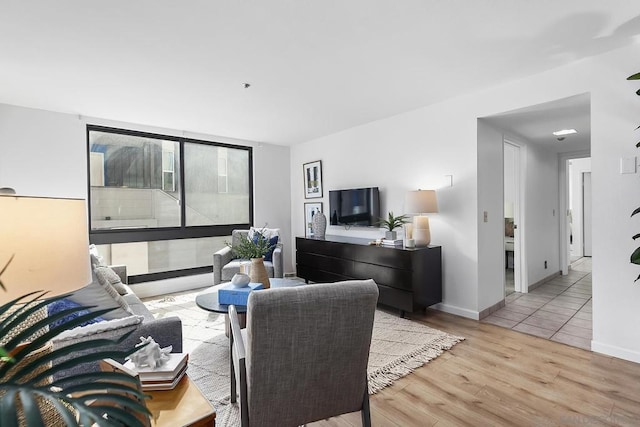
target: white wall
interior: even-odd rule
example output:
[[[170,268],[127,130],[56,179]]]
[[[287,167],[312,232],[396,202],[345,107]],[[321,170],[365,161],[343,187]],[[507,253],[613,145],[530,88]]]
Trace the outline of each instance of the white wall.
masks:
[[[635,246],[631,236],[640,230],[640,218],[629,218],[630,213],[640,202],[637,192],[638,176],[619,175],[619,157],[636,155],[634,130],[637,125],[640,102],[634,93],[638,85],[625,80],[627,76],[640,70],[640,46],[634,45],[511,83],[354,128],[292,147],[291,157],[292,227],[295,235],[303,235],[302,204],[302,163],[322,159],[325,190],[360,185],[380,185],[385,191],[383,208],[401,212],[404,193],[413,188],[437,188],[444,174],[454,174],[454,186],[439,192],[440,214],[432,220],[433,242],[443,246],[443,309],[472,317],[493,299],[495,283],[480,278],[478,272],[495,263],[494,244],[485,229],[493,226],[491,219],[499,218],[503,209],[501,197],[495,197],[490,184],[496,169],[502,172],[502,156],[491,157],[492,147],[486,147],[478,137],[478,118],[585,93],[591,93],[593,207],[593,302],[593,350],[640,361],[640,331],[633,326],[640,322],[640,287],[632,282],[640,271],[628,261]],[[544,205],[545,221],[552,217],[552,205]],[[481,226],[481,215],[486,209],[490,222]],[[542,161],[544,153],[531,153]],[[493,255],[484,257],[487,246]]]
[[[477,283],[476,198],[476,182],[475,152],[476,128],[475,121],[457,123],[455,133],[442,126],[428,126],[425,122],[450,122],[451,113],[444,107],[427,111],[421,110],[386,119],[292,147],[291,157],[292,231],[295,236],[304,236],[303,203],[316,200],[304,200],[302,164],[321,159],[323,168],[324,210],[328,210],[328,190],[375,186],[380,187],[381,207],[383,214],[390,210],[397,214],[405,212],[404,198],[407,191],[418,189],[437,189],[439,213],[430,215],[431,244],[442,245],[443,261],[443,273],[446,285],[443,289],[444,302],[449,310],[473,318],[477,301],[476,288],[466,284]],[[347,234],[369,238],[382,237],[384,233],[379,229],[351,229],[347,231],[339,227],[328,227],[327,234]],[[441,188],[446,174],[453,174],[453,187]],[[459,132],[464,132],[465,136],[460,138]]]
[[[86,198],[87,188],[87,164],[86,131],[82,122],[77,116],[40,110],[16,107],[0,103],[0,187],[13,187],[19,195],[68,197],[75,198]]]
[[[571,164],[569,177],[571,189],[570,200],[572,212],[572,222],[573,242],[570,246],[570,252],[571,256],[583,256],[583,186],[582,188],[583,173],[587,172],[591,172],[591,158],[584,158],[582,159],[574,159],[570,160]]]
[[[526,165],[525,216],[524,234],[525,232],[526,282],[527,286],[543,280],[560,271],[559,226],[559,184],[558,157],[556,153],[550,150],[544,150],[534,144],[525,143],[527,155]],[[543,266],[546,260],[548,267]]]
[[[478,283],[484,284],[481,291],[479,289],[476,308],[479,312],[490,307],[504,299],[504,199],[503,195],[504,163],[504,135],[502,130],[492,125],[486,120],[477,120],[477,136],[478,170],[484,170],[487,163],[495,166],[478,175],[478,190],[479,200],[477,221],[478,231],[478,244],[481,245],[478,254]],[[487,215],[487,222],[483,221],[485,211]]]
[[[263,144],[215,136],[113,121],[97,118],[87,118],[74,115],[0,104],[0,186],[13,187],[21,195],[87,198],[87,155],[86,124],[94,124],[206,140],[253,147],[254,177],[254,223],[260,226],[267,222],[270,226],[280,228],[284,239],[290,239],[290,215],[289,148],[270,144]],[[288,260],[284,271],[292,271],[292,263]]]

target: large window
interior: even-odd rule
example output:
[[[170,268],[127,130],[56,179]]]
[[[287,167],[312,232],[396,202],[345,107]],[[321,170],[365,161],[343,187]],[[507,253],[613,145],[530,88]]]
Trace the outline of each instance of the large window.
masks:
[[[90,238],[110,260],[112,252],[119,252],[119,262],[127,261],[127,253],[131,253],[128,264],[136,265],[136,271],[148,278],[156,278],[150,274],[203,267],[212,264],[212,256],[202,256],[203,251],[215,251],[224,245],[224,241],[234,228],[248,227],[252,222],[252,148],[181,138],[94,126],[88,126],[90,218]],[[170,242],[188,238],[183,242]],[[185,260],[182,264],[175,259]],[[180,255],[176,257],[178,246]]]

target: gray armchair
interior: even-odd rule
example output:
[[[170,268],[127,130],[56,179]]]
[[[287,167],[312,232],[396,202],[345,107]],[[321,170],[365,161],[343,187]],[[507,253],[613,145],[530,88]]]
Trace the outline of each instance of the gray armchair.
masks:
[[[244,262],[249,262],[249,260],[234,258],[231,247],[226,247],[213,254],[213,284],[216,285],[222,282],[230,281],[234,275],[240,271],[240,264]],[[273,253],[272,260],[264,262],[269,278],[283,278],[283,246],[280,238]],[[250,230],[232,230],[232,247],[236,246],[241,238],[245,238]]]
[[[229,308],[231,327],[230,341],[231,379],[231,402],[236,403],[237,386],[239,390],[242,427],[255,426],[296,426],[350,412],[361,411],[363,426],[370,426],[370,415],[367,376],[367,367],[376,305],[378,297],[378,287],[372,279],[257,291],[250,294],[247,310],[247,328],[241,331],[234,305]]]

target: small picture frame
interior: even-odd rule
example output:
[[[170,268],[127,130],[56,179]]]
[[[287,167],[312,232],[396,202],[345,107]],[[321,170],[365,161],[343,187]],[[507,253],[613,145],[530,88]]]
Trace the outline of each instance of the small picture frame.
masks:
[[[312,162],[306,163],[303,166],[304,183],[305,199],[318,198],[323,198],[322,175],[322,164],[320,160]]]
[[[304,208],[305,216],[304,214],[305,222],[305,237],[314,237],[313,229],[312,224],[314,215],[319,212],[322,212],[322,208],[323,202],[315,202],[313,203],[304,203]]]

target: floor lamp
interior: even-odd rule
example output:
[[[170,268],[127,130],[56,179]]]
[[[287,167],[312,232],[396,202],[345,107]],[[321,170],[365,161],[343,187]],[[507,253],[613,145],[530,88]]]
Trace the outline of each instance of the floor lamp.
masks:
[[[33,291],[48,291],[47,298],[77,290],[91,282],[91,275],[88,246],[88,234],[86,205],[85,200],[18,196],[0,195],[0,301],[4,303]]]
[[[429,220],[425,213],[434,213],[438,212],[437,200],[435,190],[419,190],[408,192],[406,198],[405,209],[407,213],[418,214],[413,218],[412,237],[417,247],[424,247],[429,245],[431,238],[429,224]]]

